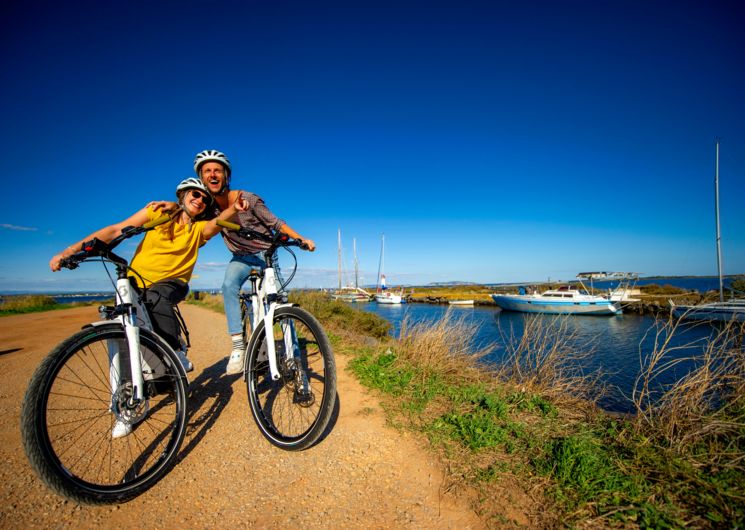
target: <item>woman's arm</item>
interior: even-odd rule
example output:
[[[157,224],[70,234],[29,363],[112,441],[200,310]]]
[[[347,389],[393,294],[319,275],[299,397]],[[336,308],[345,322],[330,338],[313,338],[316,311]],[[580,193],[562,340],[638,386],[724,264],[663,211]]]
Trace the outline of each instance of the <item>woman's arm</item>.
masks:
[[[128,218],[121,222],[102,228],[91,234],[74,244],[66,248],[61,252],[57,254],[50,260],[49,264],[52,271],[59,271],[61,260],[72,255],[81,250],[82,244],[95,238],[107,243],[111,242],[114,238],[121,234],[123,228],[129,226],[143,226],[149,219],[147,211],[147,206]]]

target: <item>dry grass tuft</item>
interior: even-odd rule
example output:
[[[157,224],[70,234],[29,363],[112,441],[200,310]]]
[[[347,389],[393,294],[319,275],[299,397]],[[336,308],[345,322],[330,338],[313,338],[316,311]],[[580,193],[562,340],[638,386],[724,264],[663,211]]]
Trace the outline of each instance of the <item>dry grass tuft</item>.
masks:
[[[527,391],[558,399],[574,401],[579,398],[592,400],[598,398],[603,389],[599,382],[599,373],[585,374],[581,366],[594,352],[594,346],[586,340],[580,340],[576,330],[571,330],[568,324],[571,317],[559,316],[552,319],[542,318],[535,315],[525,315],[523,335],[516,337],[513,329],[508,332],[501,331],[506,347],[505,355],[497,370],[498,377],[505,382]]]
[[[654,349],[645,357],[640,359],[642,369],[631,395],[637,411],[636,424],[638,429],[663,439],[669,447],[679,453],[686,453],[694,445],[702,442],[711,446],[721,440],[728,440],[728,449],[745,446],[745,353],[743,346],[744,324],[730,323],[705,341],[677,346],[670,345],[672,338],[684,324],[671,319],[657,324]],[[689,371],[669,386],[661,389],[656,383],[661,377],[684,365],[692,366]],[[745,452],[735,457],[728,451],[728,461],[721,465],[739,465],[745,472]],[[689,353],[680,356],[680,350]]]
[[[462,382],[468,380],[479,381],[489,374],[489,369],[480,361],[495,348],[494,344],[489,344],[475,351],[469,339],[477,333],[479,325],[467,322],[464,315],[457,315],[449,308],[444,317],[436,322],[413,322],[408,316],[402,321],[396,352],[402,360],[417,366],[425,375],[438,374],[449,380],[456,379]]]

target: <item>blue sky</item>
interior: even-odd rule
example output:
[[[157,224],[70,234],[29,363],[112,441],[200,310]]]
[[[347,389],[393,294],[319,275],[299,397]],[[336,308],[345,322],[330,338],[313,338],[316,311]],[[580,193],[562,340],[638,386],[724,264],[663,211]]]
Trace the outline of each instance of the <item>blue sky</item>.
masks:
[[[509,282],[568,279],[585,270],[627,270],[652,275],[716,275],[713,184],[715,136],[721,137],[720,188],[724,273],[745,273],[745,8],[741,2],[557,1],[548,2],[396,1],[66,2],[48,6],[11,0],[0,8],[6,26],[0,37],[3,173],[6,201],[0,213],[0,291],[94,290],[107,286],[100,265],[51,274],[47,264],[53,254],[99,227],[122,220],[152,199],[172,199],[176,183],[191,174],[193,154],[208,147],[226,151],[234,166],[233,186],[259,193],[274,212],[318,245],[316,253],[300,253],[295,287],[335,286],[337,279],[337,228],[342,230],[344,262],[351,269],[354,237],[365,283],[375,283],[382,232],[386,237],[385,270],[389,284],[422,284],[441,281]],[[218,238],[202,249],[192,288],[218,288],[229,255]],[[121,250],[131,256],[133,241]]]

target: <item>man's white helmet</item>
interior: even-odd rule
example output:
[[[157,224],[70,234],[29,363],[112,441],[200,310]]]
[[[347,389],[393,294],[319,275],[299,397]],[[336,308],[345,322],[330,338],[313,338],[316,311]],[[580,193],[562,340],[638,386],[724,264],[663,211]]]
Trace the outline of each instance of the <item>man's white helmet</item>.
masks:
[[[226,175],[229,178],[231,174],[231,166],[230,162],[225,154],[216,150],[204,150],[196,155],[194,161],[194,170],[197,175],[200,176],[199,170],[202,164],[212,161],[220,163],[225,167]]]

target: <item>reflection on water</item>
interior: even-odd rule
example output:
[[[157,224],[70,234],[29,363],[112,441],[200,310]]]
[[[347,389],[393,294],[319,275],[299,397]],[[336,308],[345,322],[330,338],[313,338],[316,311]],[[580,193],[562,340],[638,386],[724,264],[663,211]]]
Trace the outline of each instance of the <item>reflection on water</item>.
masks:
[[[521,313],[502,311],[492,307],[454,307],[424,304],[384,305],[369,303],[358,307],[384,317],[394,325],[393,335],[398,335],[401,322],[405,316],[414,322],[430,322],[442,318],[450,308],[452,316],[464,318],[465,322],[479,326],[474,336],[468,338],[475,349],[492,344],[492,352],[486,357],[486,361],[499,362],[504,354],[506,342],[512,337],[517,338],[522,336],[526,318],[539,318],[556,325],[559,319],[567,324],[568,331],[576,333],[577,344],[592,348],[593,353],[582,367],[584,373],[596,372],[600,373],[600,381],[608,387],[608,393],[600,401],[600,405],[607,410],[630,413],[633,409],[629,400],[635,380],[640,372],[641,360],[653,350],[658,327],[654,317],[636,315],[563,317],[548,315],[528,315]],[[694,345],[674,351],[676,356],[685,357],[702,348],[702,342],[712,334],[712,328],[705,325],[680,328],[671,341],[672,346]],[[691,363],[682,363],[658,382],[668,384],[691,369]]]

